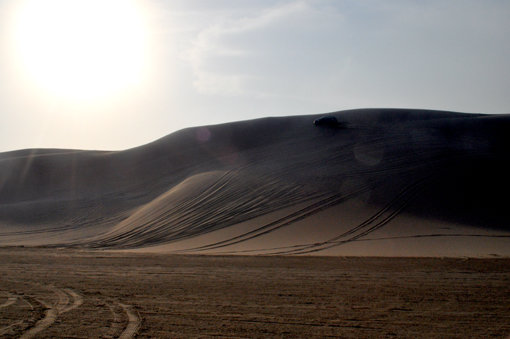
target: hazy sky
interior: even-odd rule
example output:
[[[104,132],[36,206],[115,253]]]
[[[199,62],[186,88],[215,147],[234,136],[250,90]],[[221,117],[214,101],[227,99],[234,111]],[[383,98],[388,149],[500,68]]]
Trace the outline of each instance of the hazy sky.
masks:
[[[39,147],[98,149],[122,149],[144,144],[181,128],[268,116],[308,114],[355,108],[376,107],[403,107],[440,109],[469,112],[510,113],[510,2],[502,0],[359,1],[355,0],[322,1],[156,0],[137,1],[121,0],[0,0],[0,151]]]

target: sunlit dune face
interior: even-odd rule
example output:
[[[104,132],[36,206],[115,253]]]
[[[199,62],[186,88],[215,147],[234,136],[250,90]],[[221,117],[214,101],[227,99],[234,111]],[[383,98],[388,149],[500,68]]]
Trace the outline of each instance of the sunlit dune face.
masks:
[[[27,80],[49,95],[68,100],[93,100],[116,95],[130,88],[136,87],[142,82],[148,62],[148,33],[147,20],[143,15],[144,11],[136,2],[129,0],[25,0],[19,4],[12,21],[13,42],[18,64]]]

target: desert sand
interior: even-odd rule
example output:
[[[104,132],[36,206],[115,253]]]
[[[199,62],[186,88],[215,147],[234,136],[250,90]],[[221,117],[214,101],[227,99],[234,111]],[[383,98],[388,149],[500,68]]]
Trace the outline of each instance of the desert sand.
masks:
[[[399,109],[365,109],[329,113],[343,123],[340,127],[314,126],[312,122],[321,115],[270,118],[185,129],[140,147],[116,152],[49,149],[22,150],[0,154],[0,246],[42,246],[172,253],[399,256],[505,257],[510,255],[510,229],[505,196],[510,190],[508,155],[510,116]]]
[[[121,151],[94,151],[51,149],[32,149],[0,153],[0,336],[18,338],[154,338],[227,337],[231,338],[302,337],[380,338],[385,337],[428,338],[503,338],[510,334],[510,229],[505,196],[510,192],[508,152],[510,144],[510,116],[399,109],[367,109],[329,113],[342,123],[337,126],[314,126],[313,121],[321,115],[270,118],[185,129],[140,147]]]
[[[335,257],[304,256],[215,256],[151,254],[45,249],[10,248],[0,250],[0,335],[7,338],[187,338],[402,338],[504,338],[510,334],[510,312],[508,308],[510,259],[475,259]]]

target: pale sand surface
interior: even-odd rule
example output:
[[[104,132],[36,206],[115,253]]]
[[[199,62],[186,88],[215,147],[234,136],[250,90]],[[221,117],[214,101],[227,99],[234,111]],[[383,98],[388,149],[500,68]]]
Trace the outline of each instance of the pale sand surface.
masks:
[[[508,151],[510,147],[510,116],[471,114],[421,110],[368,109],[331,113],[345,124],[340,128],[316,127],[311,123],[319,115],[272,118],[185,129],[143,146],[119,152],[57,150],[22,150],[0,154],[0,246],[43,246],[173,253],[322,255],[510,257],[510,228],[505,197],[510,190]]]
[[[355,257],[197,256],[92,252],[72,250],[11,248],[0,250],[0,306],[0,336],[7,338],[28,337],[45,338],[189,338],[193,337],[262,338],[274,337],[291,338],[504,338],[510,334],[510,310],[507,305],[510,292],[510,259],[386,258]],[[14,296],[15,301],[6,305],[6,300]]]

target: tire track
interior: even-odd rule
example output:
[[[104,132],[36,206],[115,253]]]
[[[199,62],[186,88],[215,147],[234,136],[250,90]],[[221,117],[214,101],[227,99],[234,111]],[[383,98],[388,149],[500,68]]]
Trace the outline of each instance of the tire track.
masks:
[[[183,250],[176,251],[177,253],[182,252],[190,252],[203,251],[221,248],[237,244],[266,234],[283,227],[304,219],[321,211],[346,201],[370,189],[374,184],[367,184],[356,191],[346,194],[338,194],[332,195],[302,209],[256,229],[238,236],[210,244]],[[307,249],[311,246],[320,246],[326,243],[334,242],[340,238],[356,232],[368,226],[376,220],[390,208],[399,201],[403,195],[407,194],[407,191],[437,175],[431,174],[419,180],[404,188],[395,199],[373,216],[364,222],[348,232],[325,242],[304,245],[302,249]],[[272,253],[269,254],[297,254],[299,246],[293,246],[290,252],[285,251]],[[384,172],[384,169],[379,169],[375,172]],[[237,253],[235,250],[227,253]],[[390,221],[389,219],[385,224]]]
[[[58,313],[63,313],[63,310],[69,306],[70,304],[69,296],[62,290],[52,286],[50,289],[51,290],[58,296],[58,300],[56,304],[57,305],[54,305],[57,310]]]
[[[51,326],[56,320],[58,315],[58,311],[49,304],[39,299],[34,299],[46,308],[45,316],[35,324],[35,325],[20,336],[20,339],[27,339],[35,337],[39,333]]]
[[[409,203],[420,191],[420,189],[423,185],[431,180],[433,176],[428,176],[417,181],[407,186],[391,201],[381,209],[360,224],[349,230],[337,236],[326,241],[307,245],[299,249],[294,249],[286,251],[273,252],[274,255],[289,254],[305,254],[317,252],[357,240],[383,227],[395,218]],[[341,239],[351,235],[353,235],[349,238],[341,240]]]
[[[57,319],[59,315],[66,313],[82,305],[83,303],[83,298],[79,294],[68,288],[62,289],[53,286],[48,289],[56,294],[58,299],[55,305],[52,305],[40,299],[35,298],[35,300],[45,307],[46,311],[44,317],[35,324],[35,325],[20,336],[21,339],[33,338],[34,336],[50,327]],[[72,299],[72,302],[69,300]]]
[[[31,310],[34,310],[34,306],[26,297],[22,297],[21,299],[25,304],[29,306]]]
[[[73,298],[73,303],[64,307],[60,313],[65,313],[77,308],[83,304],[83,300],[82,296],[77,293],[71,289],[68,288],[62,289]]]
[[[109,309],[112,315],[112,322],[107,332],[108,337],[115,337],[118,333],[122,333],[123,332],[122,319],[123,321],[122,313],[116,311],[116,307],[115,305],[107,302],[105,302],[105,304]]]
[[[10,306],[15,303],[18,299],[18,297],[20,296],[9,293],[8,292],[8,297],[6,301],[2,304],[0,304],[0,308],[4,308]]]
[[[326,209],[344,202],[355,197],[356,196],[365,192],[371,187],[367,185],[355,191],[345,194],[346,193],[341,193],[330,196],[306,207],[256,229],[245,233],[241,235],[214,243],[202,246],[179,251],[178,252],[202,251],[221,248],[233,245],[253,239],[269,233],[281,228],[297,222]]]
[[[403,239],[424,238],[447,237],[465,237],[470,238],[468,237],[483,238],[510,238],[510,235],[504,234],[497,234],[493,235],[489,234],[458,234],[452,233],[453,234],[436,233],[431,234],[420,234],[404,236],[397,236],[385,237],[371,238],[359,239],[356,241],[367,241],[390,240]]]
[[[12,328],[19,325],[22,325],[24,321],[22,320],[20,320],[2,328],[0,328],[0,336],[5,334]]]
[[[204,234],[266,214],[268,210],[273,211],[315,199],[325,194],[305,194],[301,185],[278,184],[277,180],[269,177],[261,182],[261,178],[250,175],[247,183],[236,171],[230,171],[220,177],[209,187],[195,195],[190,196],[175,204],[162,204],[166,199],[170,199],[171,195],[163,194],[130,216],[124,224],[111,232],[91,242],[88,246],[95,247],[131,248],[183,240]]]
[[[7,307],[12,305],[16,303],[17,300],[21,303],[16,306],[22,309],[29,309],[29,315],[33,315],[31,313],[35,309],[33,304],[29,301],[27,297],[19,294],[15,294],[7,292],[9,296],[8,300],[4,304],[0,305],[2,307]],[[36,320],[31,317],[33,319],[22,319],[12,322],[8,325],[0,328],[0,336],[6,335],[10,335],[12,336],[20,332],[23,325],[27,320]]]
[[[127,339],[134,338],[141,325],[141,320],[137,312],[133,311],[131,306],[122,303],[118,303],[119,306],[123,309],[125,314],[126,314],[128,319],[128,323],[126,327],[119,337],[119,339]]]
[[[431,180],[436,175],[429,175],[406,186],[386,205],[370,217],[351,229],[337,236],[323,242],[318,242],[314,243],[288,246],[248,250],[219,252],[222,254],[231,254],[274,251],[266,254],[273,255],[281,255],[304,254],[316,252],[320,251],[344,244],[352,241],[356,241],[374,231],[383,227],[397,216],[419,192],[420,187]],[[350,238],[341,240],[349,235],[353,235]]]

